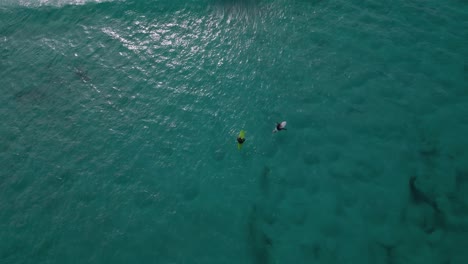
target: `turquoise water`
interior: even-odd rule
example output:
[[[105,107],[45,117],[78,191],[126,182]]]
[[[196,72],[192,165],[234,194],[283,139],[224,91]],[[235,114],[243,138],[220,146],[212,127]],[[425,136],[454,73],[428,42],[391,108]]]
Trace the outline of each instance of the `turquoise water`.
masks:
[[[326,263],[393,264],[432,263],[468,264],[468,137],[468,7],[465,1],[386,1],[228,0],[172,1],[0,0],[0,121],[0,263]],[[237,150],[236,135],[244,128],[248,137],[241,151]],[[276,122],[287,120],[287,131],[271,134]]]

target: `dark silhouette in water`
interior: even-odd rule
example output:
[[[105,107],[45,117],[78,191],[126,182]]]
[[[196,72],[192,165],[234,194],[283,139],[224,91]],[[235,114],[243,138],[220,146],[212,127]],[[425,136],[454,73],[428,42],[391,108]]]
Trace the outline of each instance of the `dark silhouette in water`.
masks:
[[[89,82],[90,80],[90,79],[88,75],[87,71],[80,68],[76,68],[75,66],[74,71],[74,73],[85,83]]]
[[[46,99],[46,94],[41,90],[37,88],[33,88],[33,89],[22,90],[22,91],[16,93],[15,95],[15,99],[20,102],[26,103],[30,103],[32,102],[36,103],[43,100],[45,97]]]
[[[258,213],[256,206],[253,206],[247,221],[247,243],[251,251],[253,259],[253,264],[266,264],[270,263],[270,255],[269,251],[273,244],[272,240],[262,231],[259,225],[258,221],[258,217],[257,213]]]
[[[456,177],[455,175],[456,187],[458,191],[464,184],[468,183],[468,172],[464,171],[460,169],[456,169]]]
[[[385,253],[386,260],[386,264],[391,264],[395,263],[394,256],[394,252],[395,246],[388,245],[382,244],[384,243],[377,242],[378,245],[384,249]]]
[[[416,182],[417,177],[416,176],[412,176],[409,181],[409,185],[410,193],[413,203],[414,201],[417,205],[421,203],[426,204],[431,207],[434,211],[435,224],[438,226],[443,227],[445,226],[445,218],[443,213],[438,206],[436,202],[433,198],[429,196],[417,187]],[[423,228],[427,233],[431,233],[436,230],[436,226],[431,226],[429,227],[425,227]]]
[[[412,176],[409,181],[410,192],[412,200],[416,203],[425,203],[431,206],[434,210],[438,210],[437,206],[435,202],[435,201],[428,197],[425,193],[418,189],[418,188],[415,183],[417,178],[414,176]]]
[[[269,192],[269,178],[271,171],[271,170],[268,166],[264,166],[264,167],[260,176],[259,183],[261,191],[263,195],[268,196]]]

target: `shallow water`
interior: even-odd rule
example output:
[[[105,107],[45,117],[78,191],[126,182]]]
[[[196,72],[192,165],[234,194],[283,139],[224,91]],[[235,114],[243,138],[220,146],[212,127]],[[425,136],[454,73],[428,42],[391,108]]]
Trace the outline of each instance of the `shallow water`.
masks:
[[[468,6],[462,1],[338,1],[234,0],[171,1],[0,0],[0,71],[2,94],[0,98],[0,165],[0,263],[376,263],[468,263],[468,254],[463,250],[468,242],[468,89],[467,84],[468,30]],[[238,151],[235,138],[242,128],[248,132],[242,151]],[[287,120],[289,130],[271,134],[276,122]]]

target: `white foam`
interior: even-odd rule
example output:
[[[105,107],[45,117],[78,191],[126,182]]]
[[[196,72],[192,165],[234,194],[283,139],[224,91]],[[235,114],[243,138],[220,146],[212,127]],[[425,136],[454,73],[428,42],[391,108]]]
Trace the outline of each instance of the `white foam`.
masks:
[[[0,6],[18,6],[31,7],[50,6],[54,6],[59,7],[69,5],[83,5],[87,3],[95,3],[108,2],[113,0],[18,0],[1,0],[0,2]]]

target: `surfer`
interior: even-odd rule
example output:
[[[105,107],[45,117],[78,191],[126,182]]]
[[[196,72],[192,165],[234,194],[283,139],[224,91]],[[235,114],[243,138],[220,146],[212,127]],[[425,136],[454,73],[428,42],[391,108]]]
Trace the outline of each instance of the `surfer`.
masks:
[[[237,138],[238,146],[239,151],[242,147],[242,145],[245,141],[245,131],[243,130],[241,130]]]
[[[288,130],[285,128],[287,123],[288,122],[284,121],[280,123],[277,123],[275,128],[272,133],[275,133],[282,130]]]

